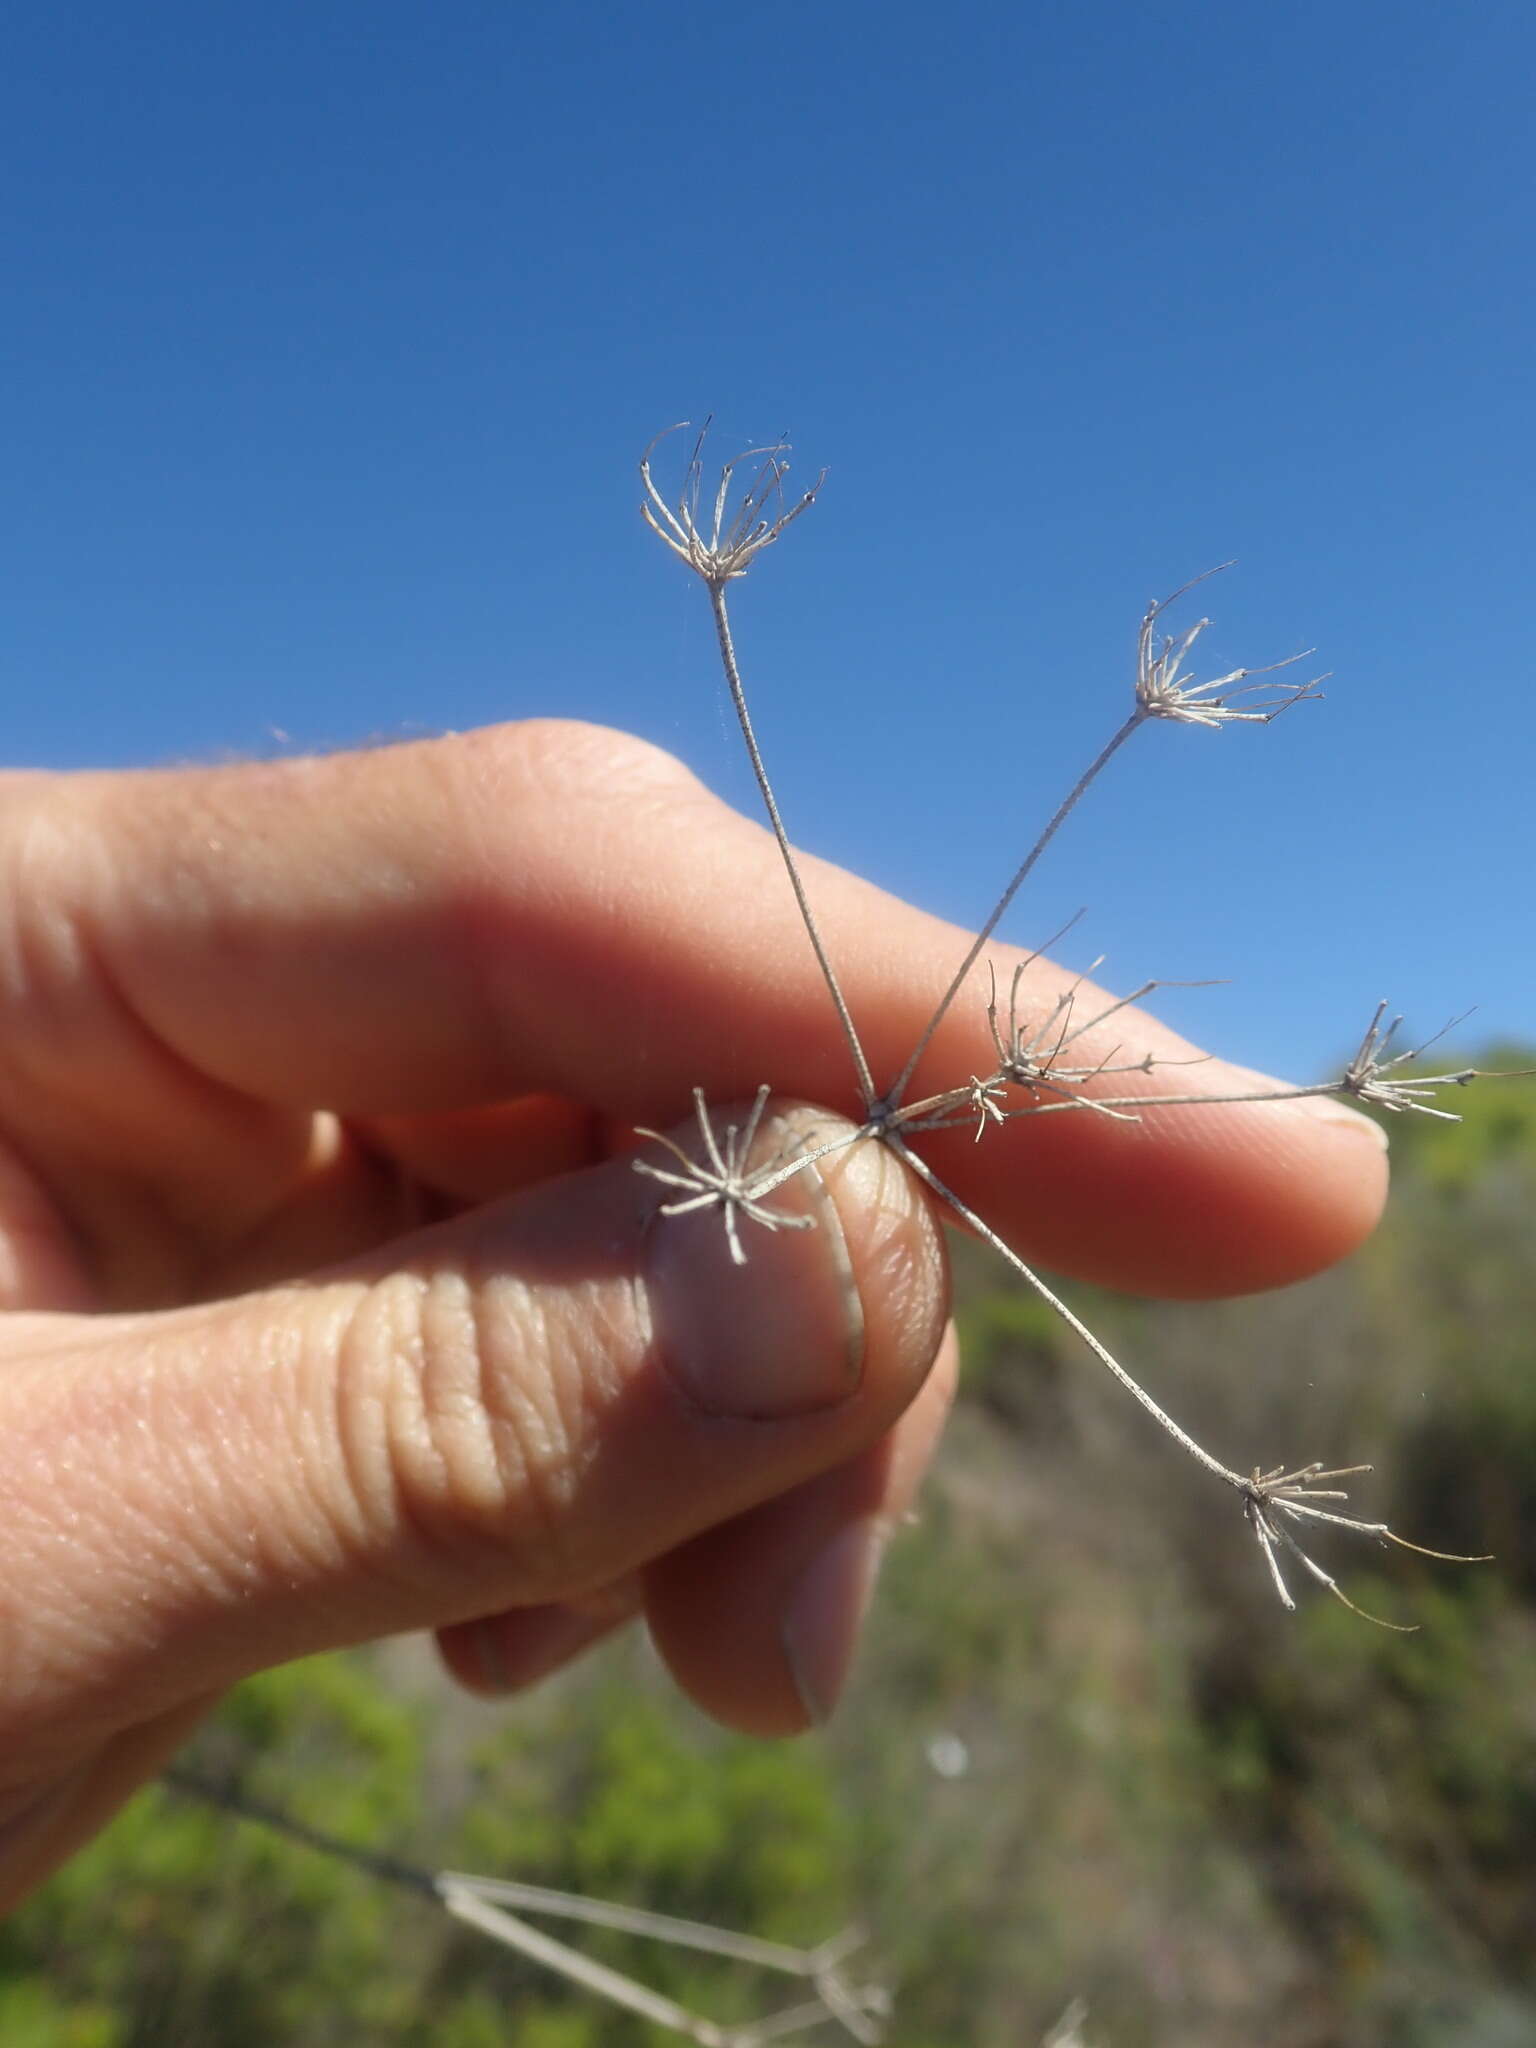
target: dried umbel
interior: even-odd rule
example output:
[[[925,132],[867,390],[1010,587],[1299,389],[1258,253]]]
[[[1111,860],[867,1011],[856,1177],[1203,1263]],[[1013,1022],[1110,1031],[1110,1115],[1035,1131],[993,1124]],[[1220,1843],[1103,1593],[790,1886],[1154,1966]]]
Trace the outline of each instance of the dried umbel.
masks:
[[[706,1160],[698,1162],[668,1136],[639,1126],[636,1133],[662,1146],[676,1164],[668,1168],[641,1157],[634,1161],[637,1172],[681,1193],[658,1207],[661,1217],[672,1217],[711,1207],[721,1211],[731,1259],[738,1266],[747,1262],[737,1223],[738,1215],[769,1230],[813,1227],[814,1218],[804,1215],[785,1215],[766,1206],[769,1188],[763,1175],[746,1170],[770,1090],[766,1083],[760,1088],[744,1127],[728,1126],[723,1143],[717,1140],[702,1090],[694,1089],[696,1116]]]
[[[696,1091],[704,1163],[669,1145],[676,1168],[639,1157],[635,1169],[681,1191],[662,1216],[718,1208],[733,1260],[750,1256],[740,1225],[776,1228],[791,1220],[764,1206],[772,1192],[825,1153],[858,1143],[883,1143],[967,1226],[1017,1271],[1194,1462],[1238,1494],[1272,1586],[1285,1607],[1294,1607],[1284,1568],[1295,1565],[1353,1612],[1365,1614],[1301,1545],[1297,1532],[1323,1524],[1451,1562],[1480,1562],[1412,1545],[1383,1523],[1343,1511],[1348,1494],[1333,1482],[1367,1473],[1370,1466],[1230,1469],[1200,1446],[1153,1398],[1002,1237],[943,1181],[913,1143],[922,1133],[971,1126],[978,1143],[1020,1118],[1073,1111],[1133,1121],[1149,1109],[1337,1095],[1399,1112],[1452,1117],[1434,1101],[1437,1091],[1479,1078],[1475,1068],[1428,1075],[1411,1069],[1417,1051],[1390,1052],[1400,1018],[1383,1030],[1383,1002],[1343,1074],[1315,1085],[1233,1095],[1113,1093],[1115,1075],[1146,1075],[1180,1063],[1152,1057],[1083,1059],[1078,1050],[1117,1012],[1167,983],[1149,981],[1119,1000],[1085,1006],[1081,980],[1067,990],[1043,1019],[1020,1013],[1020,990],[1035,954],[1013,971],[1005,1024],[990,972],[985,1013],[997,1062],[994,1069],[912,1102],[907,1091],[938,1027],[966,986],[998,924],[1046,847],[1114,755],[1142,725],[1158,719],[1203,728],[1263,724],[1318,694],[1322,677],[1295,683],[1266,681],[1305,655],[1198,681],[1185,666],[1208,621],[1202,617],[1176,637],[1161,630],[1169,608],[1215,569],[1148,607],[1141,624],[1129,712],[1048,820],[965,953],[899,1074],[878,1086],[803,883],[753,729],[727,612],[727,590],[815,499],[825,473],[798,500],[785,497],[789,448],[783,441],[725,464],[712,497],[703,489],[703,433],[692,444],[678,501],[669,506],[651,476],[652,442],[641,463],[646,521],[706,585],[728,685],[750,759],[800,913],[845,1040],[863,1102],[863,1121],[854,1131],[815,1151],[745,1169],[751,1142],[729,1129],[722,1144]],[[750,1120],[754,1132],[768,1088],[764,1086]],[[738,497],[738,473],[751,477]]]
[[[1380,1004],[1347,1068],[1329,1082],[1241,1094],[1114,1092],[1117,1076],[1150,1076],[1191,1062],[1087,1051],[1118,1013],[1160,987],[1202,985],[1148,981],[1119,999],[1105,999],[1079,978],[1043,1014],[1025,1005],[1033,953],[1014,969],[1004,1006],[989,962],[984,1012],[996,1065],[914,1101],[908,1091],[941,1023],[958,999],[974,999],[970,981],[997,926],[1052,839],[1115,754],[1143,725],[1157,720],[1207,729],[1262,725],[1319,694],[1320,677],[1295,683],[1274,679],[1305,654],[1199,681],[1186,666],[1209,621],[1201,618],[1175,636],[1162,629],[1168,609],[1215,570],[1147,608],[1141,623],[1126,715],[1045,824],[955,969],[902,1068],[891,1080],[875,1076],[801,876],[754,730],[730,626],[726,592],[815,500],[825,473],[798,497],[786,494],[790,450],[784,440],[725,462],[712,491],[705,488],[703,431],[691,442],[677,499],[666,499],[652,476],[652,458],[665,433],[650,444],[640,464],[645,522],[706,586],[726,680],[752,767],[796,903],[843,1036],[864,1110],[853,1131],[752,1164],[752,1152],[770,1087],[762,1085],[744,1124],[718,1130],[701,1091],[696,1089],[697,1153],[653,1132],[642,1132],[665,1156],[636,1156],[634,1168],[668,1192],[656,1211],[662,1219],[716,1210],[734,1263],[751,1257],[751,1231],[809,1227],[810,1219],[774,1207],[775,1193],[816,1161],[855,1144],[881,1143],[1022,1277],[1185,1453],[1238,1496],[1274,1593],[1288,1610],[1296,1605],[1286,1576],[1299,1570],[1354,1613],[1391,1630],[1412,1626],[1365,1613],[1301,1544],[1306,1531],[1333,1527],[1447,1562],[1479,1562],[1411,1544],[1384,1524],[1349,1512],[1343,1481],[1368,1473],[1368,1465],[1228,1468],[1204,1449],[1166,1412],[1012,1247],[937,1174],[916,1145],[926,1133],[963,1126],[992,1143],[1017,1119],[1072,1112],[1133,1122],[1150,1109],[1334,1095],[1393,1111],[1448,1117],[1434,1097],[1479,1078],[1473,1068],[1425,1075],[1414,1067],[1417,1051],[1391,1051],[1401,1019],[1383,1027],[1387,1006]],[[877,1988],[852,1993],[827,1962],[842,1951],[836,1945],[789,1964],[810,1977],[817,1996],[804,2007],[728,2034],[673,2007],[665,2022],[695,2040],[744,2047],[831,2019],[860,2042],[877,2039],[883,2007]],[[680,1935],[743,1957],[763,1946],[701,1929]],[[621,1987],[591,1984],[642,2011],[649,1995],[627,1981]],[[1061,2025],[1075,2040],[1081,2014],[1069,2011]]]
[[[756,556],[780,537],[789,524],[812,505],[826,472],[795,502],[786,504],[782,486],[789,467],[787,442],[750,450],[724,464],[706,523],[699,523],[704,481],[702,455],[708,422],[694,443],[675,508],[662,497],[651,476],[650,456],[660,441],[681,428],[668,429],[654,439],[641,459],[640,471],[646,494],[641,507],[643,518],[673,552],[709,583],[722,583],[744,575]],[[735,491],[737,471],[756,464],[738,497]]]
[[[1144,615],[1138,640],[1136,698],[1146,716],[1211,727],[1233,722],[1267,723],[1298,702],[1318,696],[1321,676],[1304,683],[1272,686],[1249,679],[1267,676],[1307,658],[1308,650],[1257,669],[1241,668],[1200,683],[1182,667],[1196,641],[1212,622],[1207,618],[1198,619],[1177,641],[1171,636],[1157,637],[1160,618],[1192,588],[1232,565],[1228,562],[1193,579],[1169,597],[1152,603]]]
[[[659,490],[650,465],[661,434],[641,458],[645,522],[706,586],[727,684],[786,874],[848,1050],[864,1111],[859,1125],[819,1144],[792,1139],[778,1156],[752,1163],[770,1086],[763,1084],[743,1122],[718,1128],[700,1089],[694,1090],[697,1147],[642,1130],[658,1155],[636,1155],[634,1169],[664,1191],[655,1211],[661,1221],[715,1211],[734,1264],[750,1259],[752,1232],[814,1228],[813,1219],[778,1207],[773,1197],[807,1167],[854,1144],[882,1143],[1035,1290],[1114,1377],[1196,1463],[1237,1495],[1274,1591],[1287,1610],[1295,1605],[1286,1574],[1299,1570],[1353,1612],[1392,1630],[1412,1626],[1365,1614],[1301,1544],[1308,1530],[1336,1528],[1434,1558],[1474,1563],[1408,1542],[1382,1522],[1349,1513],[1342,1481],[1368,1473],[1369,1465],[1227,1468],[1177,1424],[1017,1252],[936,1173],[916,1145],[926,1133],[962,1127],[993,1143],[1018,1119],[1065,1112],[1133,1122],[1151,1108],[1336,1095],[1395,1112],[1447,1118],[1435,1095],[1479,1078],[1473,1068],[1423,1075],[1412,1050],[1392,1051],[1398,1025],[1380,1004],[1346,1070],[1330,1082],[1237,1095],[1114,1093],[1117,1077],[1146,1077],[1190,1062],[1089,1051],[1118,1013],[1163,986],[1201,986],[1148,980],[1122,998],[1105,999],[1080,976],[1042,1013],[1026,1004],[1033,953],[1014,969],[1004,1004],[989,962],[984,1007],[995,1066],[914,1101],[908,1091],[942,1021],[959,998],[980,999],[970,981],[997,926],[1052,839],[1115,754],[1143,725],[1157,720],[1206,729],[1262,725],[1317,694],[1321,677],[1298,683],[1269,680],[1305,655],[1200,681],[1186,667],[1208,621],[1200,618],[1176,637],[1162,630],[1167,611],[1205,576],[1146,609],[1124,718],[1045,824],[957,966],[899,1073],[877,1082],[800,874],[752,725],[727,613],[727,589],[813,504],[823,477],[797,497],[785,495],[789,450],[783,441],[728,461],[706,491],[702,432],[692,441],[675,501]],[[847,1974],[860,1937],[856,1930],[803,1950],[688,1921],[490,1877],[418,1870],[347,1847],[248,1801],[237,1802],[177,1772],[175,1782],[430,1896],[451,1916],[599,1997],[705,2048],[757,2048],[832,2023],[858,2044],[878,2043],[892,2002],[884,1985]],[[797,1979],[803,1994],[790,2006],[743,2025],[723,2027],[529,1924],[529,1914],[608,1927]],[[1079,2040],[1084,2008],[1075,2000],[1047,2037],[1061,2048]]]

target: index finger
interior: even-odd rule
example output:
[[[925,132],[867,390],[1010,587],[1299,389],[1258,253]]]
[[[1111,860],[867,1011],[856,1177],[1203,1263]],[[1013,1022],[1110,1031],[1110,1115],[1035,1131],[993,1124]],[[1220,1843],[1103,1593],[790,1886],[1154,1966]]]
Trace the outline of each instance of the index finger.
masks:
[[[721,804],[672,758],[621,734],[554,721],[357,754],[200,770],[38,779],[20,825],[29,865],[23,914],[34,924],[72,929],[132,1025],[97,1045],[126,1091],[142,1082],[147,1043],[199,1083],[266,1104],[367,1116],[447,1109],[551,1090],[628,1122],[663,1124],[699,1085],[712,1097],[749,1096],[760,1081],[858,1116],[855,1079],[771,837]],[[1131,1125],[1084,1113],[1023,1120],[984,1145],[950,1132],[923,1142],[938,1170],[1025,1254],[1062,1271],[1155,1293],[1204,1294],[1271,1286],[1315,1270],[1350,1249],[1374,1222],[1385,1189],[1385,1163],[1371,1124],[1336,1105],[1266,1104],[1153,1111]],[[842,871],[808,859],[806,880],[879,1086],[899,1071],[965,949],[965,936]],[[972,987],[944,1020],[917,1078],[933,1088],[994,1067],[983,994]],[[1119,1016],[1117,1037],[1167,1060],[1190,1049],[1148,1017]],[[1251,1081],[1214,1062],[1186,1070],[1188,1092],[1223,1096]],[[1066,979],[1040,962],[1028,983],[1047,1008]],[[54,1004],[100,999],[88,976],[53,994]],[[1020,956],[994,948],[1001,977]]]

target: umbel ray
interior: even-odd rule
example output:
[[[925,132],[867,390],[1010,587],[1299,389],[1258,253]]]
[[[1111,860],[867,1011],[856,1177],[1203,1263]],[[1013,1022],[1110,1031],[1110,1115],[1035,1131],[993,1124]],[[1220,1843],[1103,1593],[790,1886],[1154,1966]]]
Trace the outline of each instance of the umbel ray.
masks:
[[[1429,1549],[1347,1509],[1346,1481],[1370,1471],[1367,1464],[1228,1467],[1190,1437],[1011,1246],[937,1174],[918,1144],[923,1134],[970,1124],[978,1142],[1002,1142],[1010,1126],[1036,1115],[1070,1113],[1136,1121],[1147,1110],[1334,1095],[1392,1112],[1456,1119],[1436,1098],[1479,1077],[1476,1068],[1424,1073],[1414,1064],[1427,1048],[1395,1049],[1401,1018],[1388,1022],[1381,1003],[1343,1073],[1319,1084],[1232,1095],[1115,1091],[1118,1077],[1151,1075],[1176,1062],[1097,1051],[1104,1028],[1123,1008],[1167,984],[1150,981],[1114,1002],[1098,998],[1078,981],[1043,1011],[1026,1003],[1031,956],[1013,972],[1004,1006],[993,972],[977,973],[997,926],[1047,847],[1115,755],[1145,726],[1157,720],[1202,729],[1264,725],[1318,694],[1322,676],[1293,681],[1286,673],[1307,654],[1199,680],[1189,666],[1207,618],[1172,633],[1164,629],[1169,609],[1218,570],[1209,570],[1147,608],[1140,624],[1133,681],[1124,717],[1049,818],[958,963],[899,1073],[876,1076],[821,931],[781,816],[751,717],[729,620],[728,589],[815,503],[825,471],[797,496],[786,492],[789,448],[784,440],[731,458],[708,483],[703,462],[707,421],[686,455],[679,492],[667,497],[653,476],[652,457],[685,423],[656,436],[641,459],[642,513],[651,530],[704,583],[724,673],[756,782],[857,1079],[863,1114],[856,1128],[805,1151],[753,1163],[752,1153],[769,1087],[764,1084],[743,1123],[720,1129],[700,1090],[695,1090],[696,1148],[643,1131],[667,1156],[637,1156],[634,1169],[663,1185],[662,1217],[717,1210],[734,1261],[750,1258],[751,1231],[809,1227],[811,1219],[775,1209],[774,1194],[816,1161],[853,1144],[882,1143],[966,1226],[1009,1264],[1189,1457],[1238,1496],[1273,1589],[1287,1610],[1296,1605],[1288,1579],[1300,1571],[1352,1611],[1387,1629],[1411,1627],[1364,1612],[1303,1546],[1302,1538],[1330,1526],[1451,1563],[1487,1561]],[[913,1100],[912,1083],[942,1021],[958,1000],[983,1002],[996,1065]]]

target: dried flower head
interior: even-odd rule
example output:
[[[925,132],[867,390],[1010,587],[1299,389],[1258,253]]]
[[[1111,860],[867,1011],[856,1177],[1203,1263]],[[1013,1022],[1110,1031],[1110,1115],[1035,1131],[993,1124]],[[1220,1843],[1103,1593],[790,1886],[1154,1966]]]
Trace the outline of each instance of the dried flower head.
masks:
[[[1318,1501],[1345,1502],[1348,1492],[1319,1483],[1371,1472],[1368,1463],[1328,1470],[1315,1463],[1288,1472],[1278,1467],[1264,1474],[1255,1470],[1244,1489],[1246,1515],[1255,1534],[1276,1591],[1286,1610],[1294,1611],[1295,1604],[1283,1575],[1280,1552],[1286,1549],[1316,1582],[1356,1615],[1400,1634],[1414,1632],[1414,1625],[1391,1622],[1364,1609],[1348,1598],[1334,1579],[1302,1549],[1283,1518],[1305,1523],[1333,1525],[1443,1562],[1490,1562],[1489,1557],[1446,1553],[1413,1543],[1393,1532],[1387,1524],[1317,1507]]]
[[[771,1231],[812,1227],[811,1216],[785,1214],[767,1208],[762,1197],[771,1190],[764,1183],[781,1184],[773,1178],[778,1161],[754,1172],[746,1171],[770,1089],[766,1084],[759,1089],[745,1126],[727,1126],[723,1144],[717,1139],[702,1090],[694,1089],[696,1116],[706,1160],[696,1160],[669,1136],[638,1126],[638,1135],[651,1139],[671,1154],[681,1170],[668,1169],[638,1156],[633,1162],[634,1170],[662,1184],[682,1191],[680,1198],[661,1204],[658,1214],[668,1218],[716,1206],[720,1210],[733,1264],[746,1264],[746,1254],[738,1234],[738,1214]]]
[[[1170,596],[1149,605],[1139,631],[1135,695],[1142,716],[1213,727],[1236,722],[1267,723],[1297,702],[1320,696],[1321,675],[1302,684],[1273,686],[1267,699],[1260,694],[1272,686],[1247,679],[1266,676],[1307,657],[1311,649],[1258,668],[1240,668],[1200,683],[1182,667],[1196,641],[1212,622],[1202,616],[1179,638],[1157,635],[1157,624],[1164,613],[1193,587],[1233,565],[1225,563],[1191,580]],[[1236,699],[1254,700],[1240,705]]]
[[[1452,1020],[1423,1045],[1388,1056],[1391,1044],[1404,1019],[1399,1014],[1382,1030],[1382,1021],[1388,1006],[1383,998],[1339,1084],[1340,1091],[1393,1112],[1411,1111],[1445,1120],[1458,1121],[1457,1113],[1436,1107],[1429,1099],[1436,1089],[1452,1085],[1464,1086],[1479,1077],[1479,1069],[1469,1068],[1433,1075],[1399,1076],[1396,1071],[1408,1065],[1460,1024],[1470,1012]]]
[[[783,483],[789,469],[787,440],[748,451],[724,464],[705,522],[701,525],[700,508],[704,498],[702,453],[710,422],[707,418],[695,441],[676,506],[669,506],[654,483],[649,460],[659,441],[689,425],[686,421],[657,435],[648,446],[639,465],[645,496],[639,509],[650,528],[707,583],[718,586],[744,575],[757,555],[779,538],[785,528],[813,503],[826,474],[823,470],[807,492],[791,505],[785,502]],[[755,463],[744,489],[736,496],[736,472]]]
[[[1078,999],[1088,978],[1104,963],[1101,955],[1059,996],[1050,1010],[1032,1021],[1020,1020],[1019,989],[1027,970],[1041,957],[1037,950],[1013,969],[1007,1037],[999,1029],[995,974],[986,1011],[1000,1076],[1030,1094],[1029,1110],[1039,1106],[1039,1097],[1051,1097],[1125,1121],[1138,1120],[1126,1107],[1083,1091],[1101,1078],[1132,1074],[1149,1074],[1162,1066],[1202,1064],[1207,1055],[1178,1060],[1160,1059],[1149,1052],[1121,1059],[1122,1046],[1113,1046],[1088,1063],[1072,1063],[1066,1056],[1079,1039],[1099,1031],[1111,1018],[1163,987],[1210,987],[1214,982],[1150,979],[1086,1017],[1076,1017]]]

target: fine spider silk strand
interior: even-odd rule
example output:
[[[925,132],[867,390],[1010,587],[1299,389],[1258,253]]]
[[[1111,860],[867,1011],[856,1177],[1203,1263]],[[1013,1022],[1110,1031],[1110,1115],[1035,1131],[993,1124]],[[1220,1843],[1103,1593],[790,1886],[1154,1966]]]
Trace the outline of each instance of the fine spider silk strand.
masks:
[[[707,583],[723,668],[754,773],[814,954],[835,1008],[856,1072],[865,1107],[873,1106],[876,1096],[872,1074],[848,1005],[815,920],[781,816],[752,725],[730,631],[724,583],[711,579]]]

